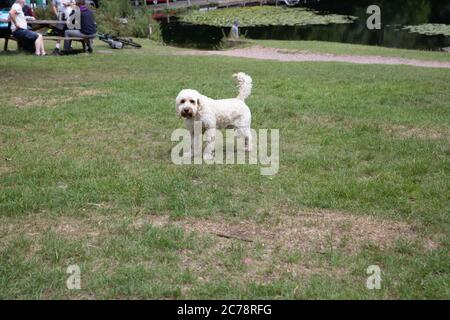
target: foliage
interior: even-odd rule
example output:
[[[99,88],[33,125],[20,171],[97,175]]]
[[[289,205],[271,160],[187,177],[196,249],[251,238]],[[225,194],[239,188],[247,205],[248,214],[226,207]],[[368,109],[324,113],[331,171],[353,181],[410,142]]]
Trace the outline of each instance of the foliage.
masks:
[[[320,15],[314,11],[301,8],[292,8],[268,6],[252,6],[254,7],[234,8],[230,8],[215,10],[210,10],[205,12],[195,11],[190,11],[181,15],[180,20],[186,22],[196,24],[200,24],[216,26],[231,26],[235,20],[239,20],[239,26],[246,27],[264,25],[300,25],[352,23],[356,19],[355,17],[332,14]]]
[[[100,4],[99,10],[103,12],[106,12],[112,16],[116,17],[117,18],[125,18],[133,14],[133,7],[130,0],[103,0]]]
[[[152,13],[142,8],[136,8],[132,6],[130,1],[126,0],[112,0],[110,1],[103,1],[100,7],[97,11],[97,20],[99,32],[108,34],[112,34],[120,36],[129,36],[141,38],[149,37],[149,26],[151,26],[152,32],[150,38],[155,41],[162,41],[159,25],[151,16]]]
[[[44,20],[51,20],[55,19],[55,16],[52,10],[51,6],[46,6],[45,8],[43,7],[38,7],[34,9],[34,13],[37,19]]]
[[[406,26],[402,29],[409,31],[413,33],[417,33],[427,35],[439,35],[450,36],[450,25],[442,24],[423,24],[419,25],[412,25]]]
[[[148,27],[150,20],[150,16],[139,12],[137,12],[124,18],[120,18],[102,10],[99,9],[97,17],[98,30],[102,33],[112,34],[120,36],[130,36],[143,38],[148,36]]]

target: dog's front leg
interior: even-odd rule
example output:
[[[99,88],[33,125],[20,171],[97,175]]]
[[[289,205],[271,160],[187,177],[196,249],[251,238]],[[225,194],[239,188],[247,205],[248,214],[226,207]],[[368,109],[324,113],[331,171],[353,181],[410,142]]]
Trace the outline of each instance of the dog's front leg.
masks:
[[[199,156],[201,156],[202,152],[201,135],[197,132],[193,130],[190,131],[191,143],[190,150],[187,152],[185,154],[186,157]]]
[[[204,135],[205,143],[204,156],[203,154],[204,160],[213,160],[214,158],[215,140],[216,132],[216,128],[210,128],[205,131]]]
[[[183,157],[187,158],[191,158],[193,154],[194,148],[194,132],[192,128],[190,131],[190,148],[189,150],[185,150],[184,154],[183,152]]]
[[[201,122],[194,121],[191,119],[185,121],[186,128],[189,130],[190,134],[190,150],[186,151],[183,155],[185,157],[191,158],[193,156],[200,156],[201,159],[202,151],[202,145],[201,140],[202,126]]]
[[[201,124],[199,128],[198,125],[192,133],[191,131],[191,149],[193,153],[194,157],[199,156],[201,160],[202,150],[202,133]]]

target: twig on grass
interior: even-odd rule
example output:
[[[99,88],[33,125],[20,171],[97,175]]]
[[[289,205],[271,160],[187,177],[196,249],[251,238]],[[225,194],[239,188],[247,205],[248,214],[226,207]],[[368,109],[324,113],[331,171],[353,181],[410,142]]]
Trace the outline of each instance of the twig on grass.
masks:
[[[212,234],[216,235],[216,236],[225,238],[230,239],[234,239],[243,241],[248,242],[253,242],[253,240],[251,239],[241,237],[237,236],[231,235],[220,233],[212,232]]]

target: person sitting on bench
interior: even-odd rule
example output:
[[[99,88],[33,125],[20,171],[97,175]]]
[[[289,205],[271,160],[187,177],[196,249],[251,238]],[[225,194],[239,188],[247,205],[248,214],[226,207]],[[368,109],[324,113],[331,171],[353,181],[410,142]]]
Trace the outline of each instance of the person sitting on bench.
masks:
[[[11,22],[11,29],[13,37],[17,39],[18,42],[26,51],[31,52],[35,51],[36,56],[42,56],[46,55],[42,35],[36,32],[29,30],[23,9],[25,4],[25,0],[16,0],[10,10],[9,15]]]
[[[96,26],[95,18],[93,13],[85,4],[85,0],[77,0],[76,3],[80,10],[80,30],[70,29],[65,31],[65,37],[67,38],[74,37],[85,38],[87,43],[87,51],[91,54],[93,50],[92,47],[92,43],[97,31]],[[71,40],[64,40],[64,51],[71,51]]]
[[[52,0],[52,11],[56,17],[60,21],[66,21],[69,16],[73,11],[71,5],[75,4],[75,0]],[[53,31],[60,36],[64,36],[65,31],[67,28],[65,24],[59,24],[54,27]],[[56,41],[55,48],[53,54],[59,55],[60,51],[60,41]]]

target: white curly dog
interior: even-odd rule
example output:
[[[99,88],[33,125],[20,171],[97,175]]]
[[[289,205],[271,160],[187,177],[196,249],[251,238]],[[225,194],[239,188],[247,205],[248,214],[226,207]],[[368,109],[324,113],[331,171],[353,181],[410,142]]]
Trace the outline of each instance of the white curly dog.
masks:
[[[181,90],[176,98],[176,116],[185,118],[185,125],[191,134],[191,152],[187,152],[184,156],[191,156],[194,152],[194,141],[196,141],[198,134],[194,128],[194,122],[200,121],[202,125],[202,133],[204,133],[205,148],[204,151],[204,160],[213,160],[216,129],[230,128],[234,128],[239,136],[244,137],[244,145],[246,151],[252,151],[251,120],[251,114],[250,110],[244,101],[251,94],[252,84],[252,77],[242,72],[233,75],[237,83],[239,92],[236,98],[223,99],[217,100],[207,97],[192,89],[185,89]]]

